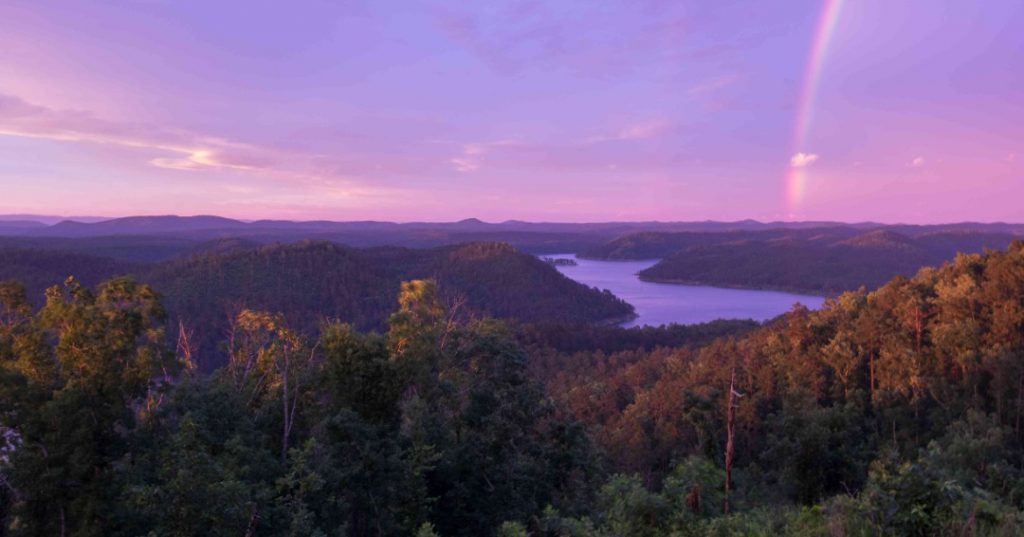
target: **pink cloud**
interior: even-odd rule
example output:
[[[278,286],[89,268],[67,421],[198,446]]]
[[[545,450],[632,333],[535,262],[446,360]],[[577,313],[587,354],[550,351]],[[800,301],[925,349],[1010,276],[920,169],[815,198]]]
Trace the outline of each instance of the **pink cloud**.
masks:
[[[37,138],[58,141],[104,144],[154,150],[156,154],[172,153],[173,157],[155,156],[148,162],[159,167],[187,170],[218,168],[245,169],[249,170],[270,168],[270,162],[262,155],[273,152],[268,149],[149,124],[111,121],[100,118],[88,112],[77,110],[59,110],[30,103],[16,96],[0,95],[0,133],[11,136]]]
[[[139,150],[152,154],[139,163],[152,167],[187,172],[210,171],[238,172],[269,180],[315,184],[353,185],[366,181],[362,174],[379,167],[366,155],[349,156],[328,155],[256,144],[152,124],[110,121],[85,111],[56,109],[28,102],[16,96],[0,95],[0,134],[9,136],[88,144],[96,144],[130,149],[123,158],[138,158]],[[423,162],[408,162],[397,157],[395,166],[416,169]]]
[[[790,162],[792,168],[803,168],[811,165],[819,159],[819,155],[816,154],[799,152],[792,156]]]

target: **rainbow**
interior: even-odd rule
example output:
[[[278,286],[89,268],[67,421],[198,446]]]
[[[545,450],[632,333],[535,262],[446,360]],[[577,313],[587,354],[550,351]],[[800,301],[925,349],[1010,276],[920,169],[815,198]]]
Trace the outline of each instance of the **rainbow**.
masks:
[[[790,161],[786,176],[786,197],[788,210],[791,214],[798,208],[805,195],[807,178],[805,166],[816,157],[811,156],[807,158],[810,154],[805,146],[812,119],[816,95],[827,50],[835,29],[844,0],[825,0],[817,25],[810,53],[805,71],[799,99],[792,144],[794,159]],[[802,154],[806,157],[800,160],[794,156]]]

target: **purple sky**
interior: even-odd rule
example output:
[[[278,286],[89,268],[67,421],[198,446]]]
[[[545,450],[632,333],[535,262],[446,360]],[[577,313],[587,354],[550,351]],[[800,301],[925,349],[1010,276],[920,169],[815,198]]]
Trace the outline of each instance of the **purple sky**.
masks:
[[[821,64],[813,108],[799,159],[793,144],[803,85],[823,6],[822,0],[749,1],[659,0],[552,2],[81,0],[5,0],[0,3],[0,213],[127,214],[217,214],[238,218],[453,220],[473,216],[492,221],[514,218],[545,221],[796,219],[903,222],[1024,220],[1024,4],[1019,0],[845,0]],[[802,164],[806,187],[798,204],[786,198],[791,161]]]

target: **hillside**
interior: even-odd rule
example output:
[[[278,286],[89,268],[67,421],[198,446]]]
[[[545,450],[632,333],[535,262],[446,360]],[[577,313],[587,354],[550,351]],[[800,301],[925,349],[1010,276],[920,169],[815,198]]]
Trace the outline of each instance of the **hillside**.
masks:
[[[169,312],[197,330],[206,356],[213,354],[227,327],[226,320],[243,307],[284,313],[298,327],[313,332],[322,319],[338,319],[364,329],[383,330],[402,281],[417,279],[436,279],[446,300],[452,303],[464,299],[463,316],[489,316],[531,322],[573,319],[584,323],[629,317],[633,308],[612,295],[589,289],[565,277],[543,262],[501,243],[479,243],[425,250],[389,247],[360,250],[312,240],[298,244],[208,251],[184,260],[157,265],[140,273],[140,279],[150,283],[165,296]]]
[[[82,254],[107,258],[130,263],[154,263],[187,256],[204,246],[209,241],[205,241],[169,235],[118,235],[120,236],[71,237],[46,237],[0,236],[0,248],[10,247],[25,250],[41,250]]]
[[[693,534],[721,534],[709,528],[735,528],[735,534],[746,534],[741,528],[773,526],[772,534],[827,535],[1020,535],[1021,438],[1024,409],[1024,242],[1016,241],[1007,251],[963,256],[941,268],[925,268],[912,278],[895,278],[874,291],[843,294],[815,313],[800,308],[747,335],[720,340],[702,347],[551,356],[534,366],[566,416],[586,423],[613,462],[614,470],[637,479],[626,489],[650,502],[672,502],[697,485],[703,493],[723,485],[727,398],[732,381],[737,394],[734,504],[746,513],[718,519],[721,494],[703,496],[710,509],[664,508],[642,524],[653,535],[669,534],[683,516],[684,526],[707,524]],[[786,505],[818,506],[811,510],[786,511]],[[872,244],[900,238],[876,236],[865,242]]]
[[[227,319],[245,307],[285,313],[294,325],[313,333],[322,319],[337,319],[367,330],[384,330],[401,282],[418,278],[438,280],[443,298],[452,303],[460,302],[462,316],[487,316],[529,322],[557,321],[598,322],[630,317],[633,308],[612,295],[575,283],[544,262],[502,243],[477,243],[428,249],[386,247],[359,249],[314,241],[261,247],[243,239],[227,239],[191,245],[192,256],[167,262],[143,264],[67,251],[0,248],[0,280],[17,280],[23,282],[37,302],[44,289],[73,275],[89,286],[114,276],[131,275],[151,285],[163,295],[170,315],[195,329],[205,356],[217,354],[216,342],[224,337]],[[207,366],[214,367],[220,359],[210,359]]]
[[[690,248],[739,243],[746,241],[809,241],[814,242],[843,240],[857,235],[863,232],[851,226],[830,226],[826,227],[803,229],[788,229],[732,230],[709,232],[652,232],[632,233],[618,237],[600,246],[584,250],[577,255],[583,258],[606,260],[638,260],[666,258],[676,253]]]
[[[668,255],[655,265],[640,272],[640,278],[647,281],[711,285],[727,287],[778,289],[802,292],[832,294],[861,287],[876,288],[896,275],[911,276],[921,267],[941,264],[951,260],[959,253],[977,253],[987,249],[1002,249],[1015,239],[1015,235],[961,231],[935,232],[911,236],[884,229],[875,230],[849,236],[849,229],[753,236],[742,240],[720,241],[711,237],[700,243],[689,236],[677,237],[672,235],[653,241],[641,241],[630,252],[644,251],[651,244],[688,245]]]
[[[73,275],[84,285],[93,286],[111,277],[136,273],[145,266],[139,264],[83,253],[52,250],[42,250],[0,246],[0,281],[13,280],[21,282],[28,290],[28,295],[36,305],[41,305],[45,288],[64,282],[67,277]]]

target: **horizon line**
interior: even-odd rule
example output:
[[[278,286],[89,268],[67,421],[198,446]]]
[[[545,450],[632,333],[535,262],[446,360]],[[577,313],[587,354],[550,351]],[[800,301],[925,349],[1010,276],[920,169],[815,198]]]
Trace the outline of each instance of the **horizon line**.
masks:
[[[1024,225],[1024,222],[963,220],[957,221],[937,221],[929,223],[889,222],[870,220],[851,221],[835,220],[787,220],[783,219],[763,220],[752,218],[733,220],[700,219],[694,220],[571,220],[559,221],[541,220],[537,221],[512,218],[496,221],[487,221],[478,217],[469,217],[452,220],[398,220],[376,219],[335,220],[324,218],[307,219],[261,218],[250,219],[230,217],[213,214],[180,214],[170,213],[148,214],[128,214],[121,216],[71,216],[24,213],[0,213],[0,224],[7,222],[35,222],[49,227],[66,222],[87,225],[136,218],[180,218],[184,219],[215,218],[246,224],[265,222],[312,223],[318,222],[339,224],[354,223],[375,223],[405,225],[412,224],[453,224],[475,222],[487,225],[498,225],[515,223],[541,225],[652,224],[700,224],[704,223],[725,224],[751,223],[768,225],[773,224],[832,224],[852,226],[861,225],[902,226],[977,225]],[[53,221],[48,223],[43,220]]]

